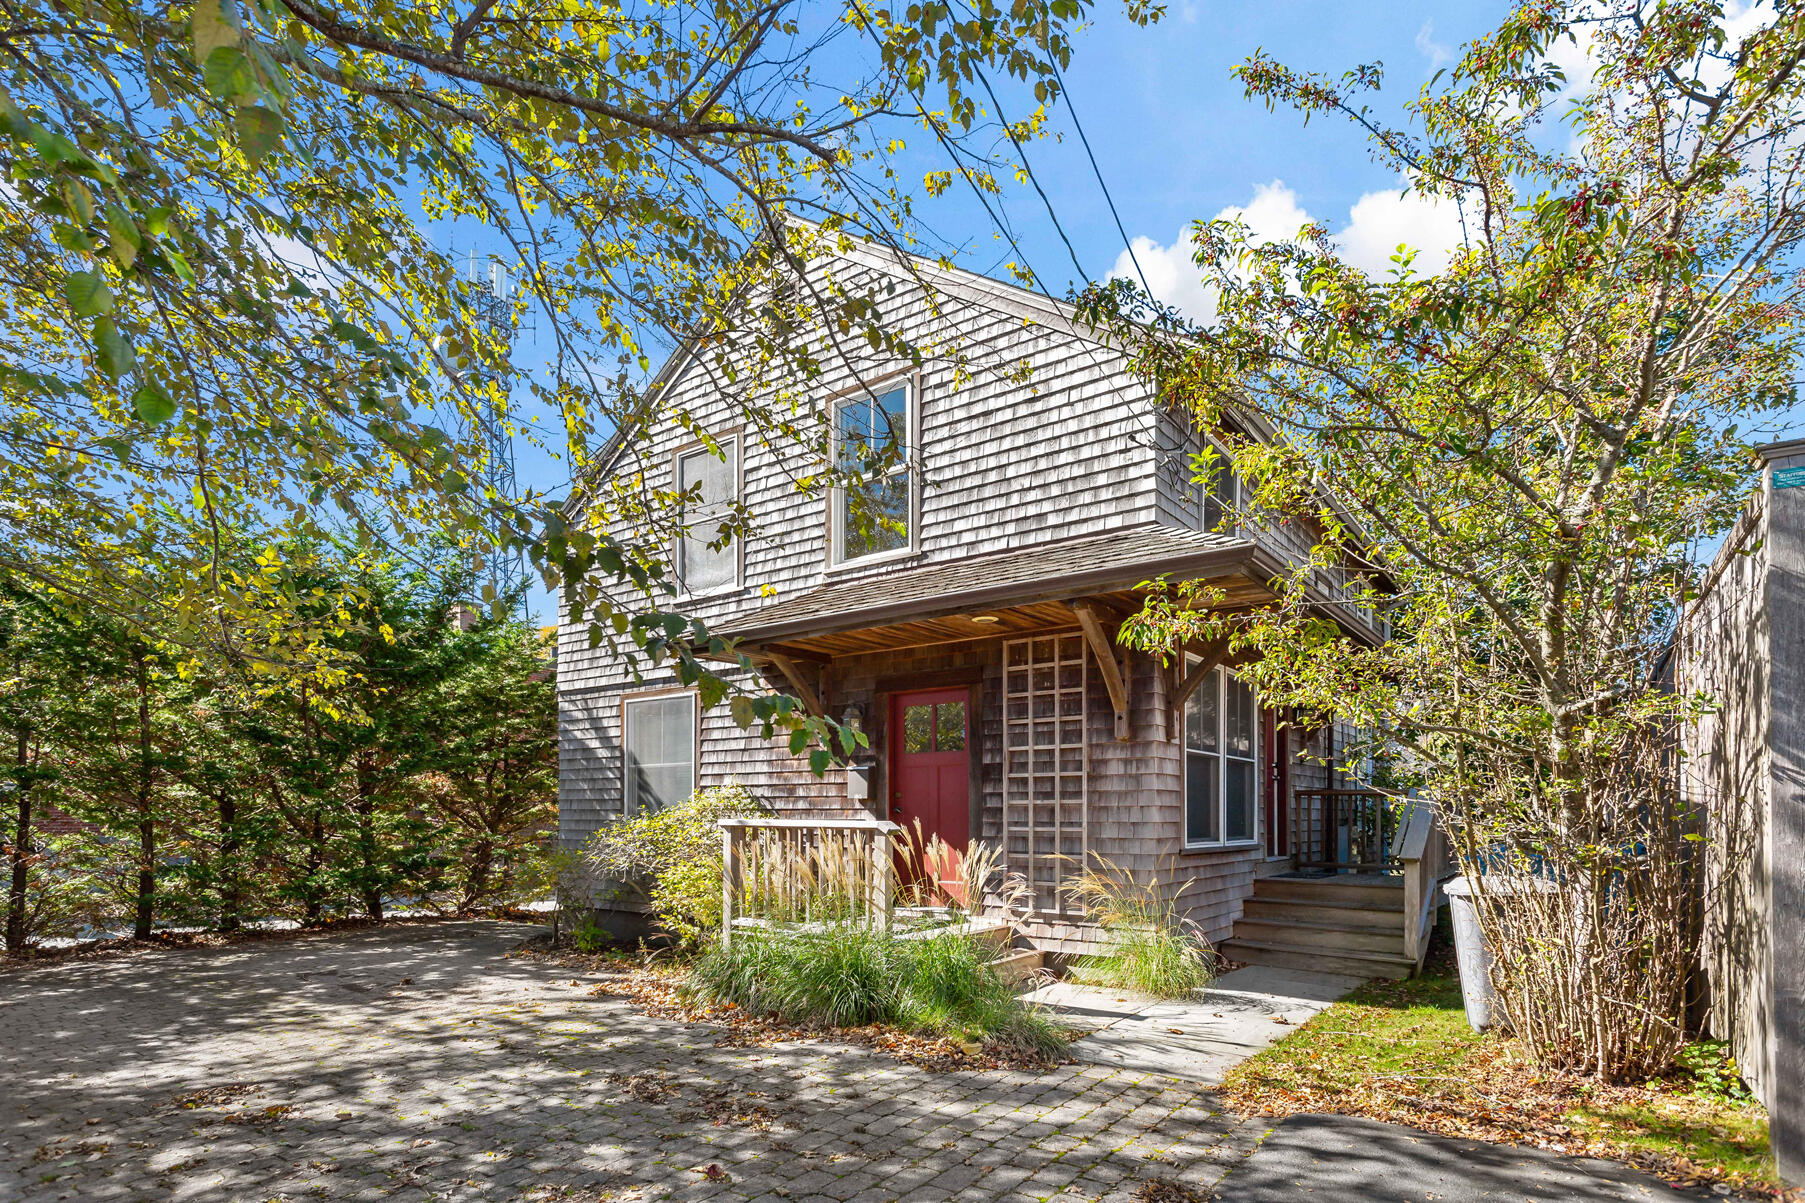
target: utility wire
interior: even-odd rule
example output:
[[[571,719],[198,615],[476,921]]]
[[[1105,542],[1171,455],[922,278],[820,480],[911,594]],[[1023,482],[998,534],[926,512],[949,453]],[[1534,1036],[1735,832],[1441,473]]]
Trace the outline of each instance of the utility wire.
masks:
[[[1048,60],[1079,137],[1126,249],[1144,290],[1151,296],[1152,292],[1108,187],[1074,106],[1070,89],[1060,71],[1056,56],[1049,54]]]
[[[985,72],[980,67],[974,72],[992,101],[999,122],[1017,152],[1022,169],[1046,208],[1049,218],[1066,249],[1080,280],[1089,283],[1089,277],[1080,263],[1076,252],[1059,219],[1050,199],[1043,189],[1029,162],[1025,148],[1017,137]]]

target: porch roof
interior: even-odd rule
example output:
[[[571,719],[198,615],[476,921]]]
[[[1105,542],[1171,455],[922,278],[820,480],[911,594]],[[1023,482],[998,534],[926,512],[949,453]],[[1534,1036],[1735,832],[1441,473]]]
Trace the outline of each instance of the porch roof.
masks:
[[[1226,535],[1150,525],[1055,541],[1023,549],[869,574],[829,583],[715,626],[716,633],[739,640],[743,647],[754,648],[791,640],[809,640],[838,633],[920,624],[981,611],[1025,607],[1132,589],[1139,583],[1159,576],[1187,579],[1240,578],[1237,589],[1265,596],[1265,582],[1284,570],[1275,555],[1251,542]],[[941,633],[946,639],[1005,633],[1013,621],[989,628],[974,625],[967,616],[958,630]]]

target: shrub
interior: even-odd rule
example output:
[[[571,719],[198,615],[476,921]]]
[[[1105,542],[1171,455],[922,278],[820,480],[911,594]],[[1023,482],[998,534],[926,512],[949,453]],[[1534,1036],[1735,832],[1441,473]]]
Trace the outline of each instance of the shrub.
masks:
[[[737,935],[730,948],[713,947],[692,969],[692,984],[703,996],[795,1023],[857,1026],[879,1022],[933,1035],[980,1040],[998,1049],[1049,1057],[1065,1048],[1064,1032],[1041,1011],[1020,999],[986,961],[984,950],[967,937],[949,933],[922,939],[905,939],[862,924],[836,924],[813,934]]]
[[[102,842],[69,835],[38,836],[30,863],[24,915],[24,938],[27,947],[52,939],[91,938],[103,935],[125,915],[108,883],[122,857],[108,857],[113,847]]]
[[[588,860],[599,874],[624,881],[646,883],[650,906],[661,924],[684,945],[697,945],[719,928],[721,921],[723,871],[719,819],[768,813],[766,808],[741,786],[733,784],[699,791],[683,802],[616,822],[594,835],[588,850]]]
[[[1097,867],[1086,867],[1067,888],[1068,895],[1083,909],[1086,919],[1103,931],[1105,946],[1102,954],[1079,958],[1071,975],[1074,980],[1165,998],[1187,997],[1206,987],[1213,978],[1208,947],[1194,923],[1178,916],[1170,898],[1182,892],[1183,886],[1166,896],[1155,881],[1137,882],[1129,871],[1104,857],[1097,857]]]

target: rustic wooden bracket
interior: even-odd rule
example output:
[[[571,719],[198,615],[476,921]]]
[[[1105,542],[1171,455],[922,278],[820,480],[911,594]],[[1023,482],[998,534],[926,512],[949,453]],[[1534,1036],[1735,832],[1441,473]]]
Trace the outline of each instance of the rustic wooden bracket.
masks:
[[[1189,699],[1226,657],[1229,641],[1226,636],[1212,641],[1198,650],[1202,660],[1194,667],[1186,670],[1187,658],[1183,652],[1178,654],[1172,667],[1168,705],[1168,738],[1176,740],[1181,733],[1184,708]]]
[[[811,682],[801,664],[788,656],[777,652],[765,653],[773,665],[779,669],[795,694],[810,714],[820,718],[827,717],[822,701],[819,675]]]
[[[1126,742],[1131,738],[1129,726],[1130,707],[1126,655],[1120,652],[1105,632],[1095,607],[1087,603],[1074,602],[1071,607],[1079,622],[1085,638],[1097,660],[1114,710],[1116,740]]]

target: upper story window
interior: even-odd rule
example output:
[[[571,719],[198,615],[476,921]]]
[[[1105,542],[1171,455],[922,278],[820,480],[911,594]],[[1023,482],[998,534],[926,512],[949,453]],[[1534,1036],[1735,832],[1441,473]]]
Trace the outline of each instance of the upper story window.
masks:
[[[629,816],[684,801],[696,790],[697,696],[691,691],[626,698],[623,702],[623,736],[625,813]]]
[[[718,440],[719,453],[703,444],[677,453],[674,472],[676,488],[684,497],[680,518],[682,525],[673,557],[679,582],[690,593],[702,593],[732,587],[738,580],[739,548],[737,541],[723,536],[721,528],[731,517],[733,503],[739,498],[739,438],[731,437]]]
[[[1222,533],[1234,533],[1234,517],[1243,503],[1243,485],[1233,468],[1231,459],[1225,451],[1217,447],[1215,456],[1207,464],[1199,460],[1198,467],[1202,482],[1202,526],[1205,531],[1216,531],[1220,529]]]
[[[1225,669],[1217,668],[1185,704],[1185,785],[1186,793],[1184,842],[1187,848],[1251,843],[1257,839],[1259,718],[1257,701],[1253,689]]]
[[[912,388],[900,383],[840,398],[833,403],[832,454],[836,469],[862,479],[861,487],[835,487],[830,503],[832,562],[839,563],[908,549],[912,544],[914,474],[910,447]]]

